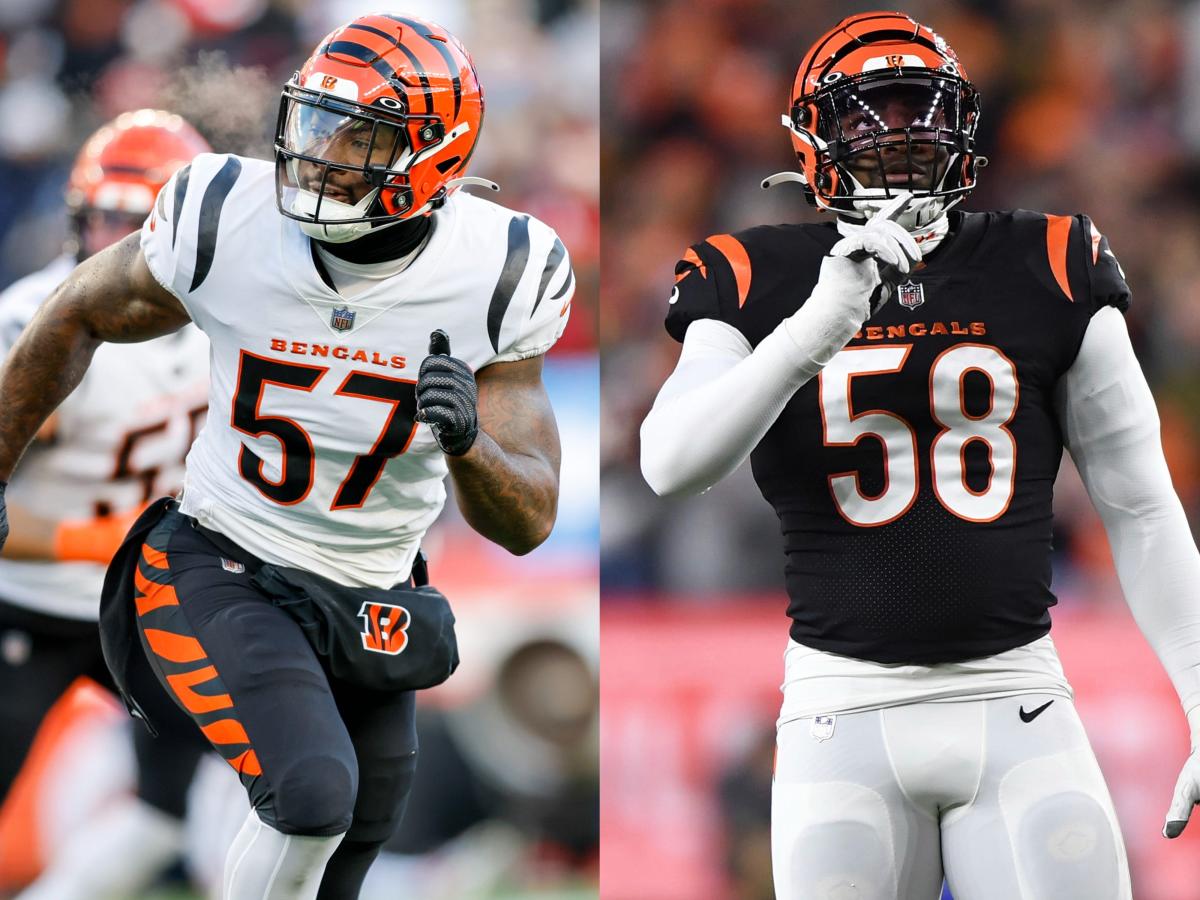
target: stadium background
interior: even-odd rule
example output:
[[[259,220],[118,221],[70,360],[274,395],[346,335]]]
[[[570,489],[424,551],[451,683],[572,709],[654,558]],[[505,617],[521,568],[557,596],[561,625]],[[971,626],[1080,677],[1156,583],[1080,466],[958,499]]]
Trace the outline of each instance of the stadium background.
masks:
[[[473,534],[450,503],[427,543],[434,579],[455,604],[464,663],[453,680],[425,696],[421,727],[425,771],[394,850],[375,865],[363,898],[581,897],[596,896],[598,759],[596,746],[598,472],[598,365],[595,345],[598,271],[598,4],[593,0],[405,0],[397,4],[339,0],[5,0],[0,5],[0,288],[61,253],[67,223],[61,195],[73,156],[88,133],[124,110],[157,105],[183,114],[220,150],[270,158],[280,88],[325,33],[349,18],[385,7],[430,18],[453,30],[473,52],[485,90],[487,115],[471,172],[502,184],[498,202],[536,215],[556,228],[572,255],[578,283],[570,325],[547,361],[546,374],[563,437],[563,490],[558,525],[549,543],[518,560]],[[82,685],[41,734],[35,760],[0,816],[0,897],[13,892],[68,842],[82,820],[129,788],[131,758],[123,733],[129,721],[108,697]],[[228,768],[214,762],[199,774],[189,826],[190,866],[197,889],[219,877],[224,845],[244,815],[245,798]],[[153,896],[189,897],[180,868]]]
[[[768,828],[769,782],[786,632],[778,524],[744,468],[703,497],[664,502],[654,497],[638,476],[637,428],[679,351],[661,328],[674,265],[685,247],[705,236],[764,223],[818,220],[796,186],[759,190],[763,176],[795,166],[781,121],[797,63],[812,41],[846,14],[896,5],[821,0],[604,0],[602,39],[603,300],[600,317],[602,365],[602,886],[608,900],[771,898]],[[948,2],[916,0],[899,6],[946,37],[982,93],[981,151],[991,159],[965,209],[1022,207],[1063,214],[1086,211],[1107,235],[1135,293],[1128,322],[1158,400],[1169,464],[1193,523],[1200,521],[1200,23],[1200,4],[1146,0],[1136,3],[1047,0]],[[1200,899],[1199,822],[1175,843],[1159,836],[1176,776],[1188,750],[1186,726],[1172,689],[1123,606],[1102,529],[1068,463],[1058,483],[1054,636],[1123,824],[1138,900]]]

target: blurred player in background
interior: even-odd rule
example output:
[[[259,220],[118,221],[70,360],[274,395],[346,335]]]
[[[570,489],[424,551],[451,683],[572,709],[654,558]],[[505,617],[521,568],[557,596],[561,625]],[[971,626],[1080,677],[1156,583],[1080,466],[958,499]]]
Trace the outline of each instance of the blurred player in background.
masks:
[[[984,163],[973,148],[980,99],[945,40],[898,12],[850,16],[817,41],[801,63],[785,120],[801,169],[764,182],[798,181],[811,202],[837,215],[836,224],[765,227],[714,236],[689,248],[677,267],[666,327],[684,350],[642,427],[642,473],[660,495],[706,490],[750,457],[757,484],[782,520],[792,623],[772,801],[773,876],[778,897],[936,898],[944,876],[958,900],[1006,900],[1013,897],[1130,898],[1130,879],[1112,803],[1079,721],[1049,633],[1051,489],[1065,445],[1105,523],[1128,604],[1175,685],[1196,739],[1200,739],[1199,558],[1163,459],[1155,407],[1122,319],[1131,294],[1107,241],[1086,216],[956,212]],[[1193,752],[1181,773],[1163,832],[1179,835],[1197,798],[1200,764]]]
[[[139,238],[131,236],[71,274],[11,353],[1,376],[0,473],[6,476],[42,421],[71,389],[99,342],[147,340],[195,321],[213,342],[210,408],[230,410],[230,419],[212,419],[189,454],[182,504],[156,503],[134,526],[106,585],[106,655],[116,680],[142,701],[131,680],[147,658],[161,681],[240,776],[254,807],[229,851],[222,897],[351,899],[402,812],[417,760],[413,689],[446,678],[457,660],[446,644],[445,598],[424,587],[419,543],[446,499],[442,480],[449,471],[463,515],[478,532],[514,553],[527,553],[547,537],[557,514],[559,451],[556,423],[541,381],[542,357],[565,327],[575,281],[565,248],[547,225],[455,190],[476,180],[464,176],[482,121],[483,97],[471,58],[452,34],[420,19],[374,14],[331,32],[282,92],[274,165],[238,156],[202,154],[164,186]],[[426,664],[438,677],[423,682],[407,668]]]
[[[110,344],[99,348],[85,377],[42,427],[9,486],[7,510],[18,534],[5,545],[0,563],[0,763],[0,804],[8,793],[46,713],[77,678],[84,676],[111,687],[96,628],[103,572],[132,521],[150,500],[182,486],[184,458],[203,420],[207,406],[208,342],[197,328],[190,327],[137,347]],[[206,141],[178,115],[145,109],[124,114],[100,129],[85,144],[72,168],[66,196],[74,236],[67,253],[0,294],[0,343],[7,354],[42,304],[76,266],[139,228],[165,181],[197,154],[210,149]],[[54,899],[126,897],[152,880],[180,851],[186,790],[204,747],[185,718],[164,702],[160,740],[138,727],[133,734],[139,775],[137,797],[107,812],[93,829],[58,855],[50,871],[22,897]]]

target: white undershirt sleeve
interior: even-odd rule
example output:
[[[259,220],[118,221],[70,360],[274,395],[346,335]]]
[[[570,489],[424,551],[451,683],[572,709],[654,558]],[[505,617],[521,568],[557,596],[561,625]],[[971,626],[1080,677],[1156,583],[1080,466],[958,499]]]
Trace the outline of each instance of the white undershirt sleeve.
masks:
[[[1173,487],[1162,450],[1158,411],[1130,342],[1122,314],[1108,306],[1093,316],[1077,358],[1058,386],[1057,407],[1067,446],[1093,503],[1105,525],[1121,586],[1135,619],[1169,675],[1191,721],[1200,702],[1200,559],[1182,506]]]
[[[794,342],[782,324],[752,351],[747,339],[730,324],[707,318],[689,325],[677,366],[658,393],[655,404],[641,427],[641,469],[646,482],[660,495],[703,492],[737,468],[764,436],[797,389],[821,368]]]

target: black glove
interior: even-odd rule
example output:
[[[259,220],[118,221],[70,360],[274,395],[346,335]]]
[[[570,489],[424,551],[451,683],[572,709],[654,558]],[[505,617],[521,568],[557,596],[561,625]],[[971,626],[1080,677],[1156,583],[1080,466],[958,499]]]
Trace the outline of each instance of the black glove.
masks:
[[[8,483],[0,480],[0,549],[2,549],[7,539],[9,532],[8,518],[4,494]]]
[[[473,373],[463,361],[449,355],[450,351],[449,339],[445,332],[437,330],[431,334],[429,354],[423,361],[420,368],[416,388],[418,410],[416,420],[429,424],[441,449],[448,455],[463,455],[472,447],[478,433],[477,404],[477,387]]]

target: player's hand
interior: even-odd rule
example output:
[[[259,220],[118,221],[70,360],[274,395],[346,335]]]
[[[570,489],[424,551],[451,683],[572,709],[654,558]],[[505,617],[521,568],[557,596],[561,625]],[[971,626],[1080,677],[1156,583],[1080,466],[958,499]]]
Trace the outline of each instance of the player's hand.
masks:
[[[868,307],[865,317],[876,311],[890,298],[894,287],[921,259],[921,250],[912,236],[895,220],[911,202],[911,193],[901,191],[896,198],[886,205],[863,226],[836,243],[822,265],[819,284],[846,296],[855,298]]]
[[[465,362],[450,355],[449,339],[445,331],[437,330],[431,334],[429,354],[423,361],[420,368],[416,388],[418,410],[416,420],[429,425],[441,449],[448,455],[463,455],[472,447],[478,433],[477,405],[478,393],[474,375]]]
[[[7,510],[5,500],[5,491],[8,483],[0,480],[0,549],[2,549],[7,539],[9,532],[9,528]]]
[[[1167,814],[1163,830],[1164,837],[1175,838],[1183,832],[1195,804],[1200,801],[1200,751],[1193,750],[1184,765],[1176,784],[1171,804]]]

